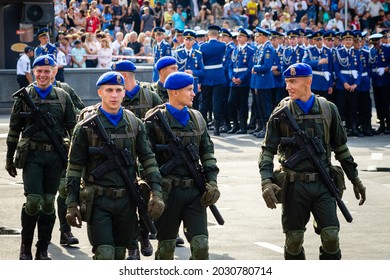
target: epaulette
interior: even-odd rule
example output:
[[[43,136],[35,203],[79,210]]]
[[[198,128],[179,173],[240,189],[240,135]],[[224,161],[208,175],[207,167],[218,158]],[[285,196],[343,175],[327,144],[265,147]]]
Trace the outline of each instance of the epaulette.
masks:
[[[200,54],[202,54],[202,52],[196,49],[194,49],[194,52],[196,52]]]

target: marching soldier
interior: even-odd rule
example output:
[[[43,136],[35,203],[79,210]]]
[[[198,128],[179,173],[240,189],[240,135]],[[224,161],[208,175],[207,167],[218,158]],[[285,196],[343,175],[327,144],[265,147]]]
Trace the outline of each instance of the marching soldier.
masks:
[[[162,213],[164,209],[164,204],[162,200],[161,177],[154,154],[149,144],[143,122],[127,109],[123,109],[121,105],[125,93],[123,76],[119,72],[110,71],[101,75],[96,84],[101,103],[96,106],[89,107],[82,120],[76,125],[70,149],[67,173],[67,204],[68,208],[67,219],[69,224],[76,227],[82,227],[82,220],[87,222],[89,240],[92,246],[93,260],[123,260],[131,243],[137,218],[136,213],[136,198],[130,194],[130,187],[129,182],[134,182],[137,170],[136,158],[144,169],[145,179],[151,189],[152,194],[147,206],[150,218],[157,219]],[[102,128],[108,134],[109,139],[118,150],[107,149],[99,149],[106,144],[106,139],[102,139],[101,132],[97,132],[95,128],[89,126],[87,120],[93,118],[99,118]],[[122,162],[117,158],[119,149],[119,154],[126,158]],[[102,152],[91,153],[91,147]],[[104,171],[97,175],[93,174],[97,169]],[[110,150],[117,157],[113,158],[108,154]],[[83,178],[84,186],[80,188],[81,178]]]
[[[17,175],[16,168],[23,169],[24,194],[27,199],[22,208],[21,215],[22,230],[19,260],[33,260],[31,248],[33,241],[35,228],[38,227],[38,239],[35,260],[52,260],[48,255],[48,247],[51,241],[52,233],[55,223],[55,199],[66,162],[66,152],[63,141],[65,137],[72,134],[76,121],[76,116],[70,96],[64,90],[54,87],[51,83],[54,72],[55,62],[49,55],[41,55],[33,61],[33,71],[36,78],[36,85],[32,85],[26,89],[28,96],[44,116],[31,114],[29,118],[22,118],[23,113],[31,113],[32,110],[22,96],[15,101],[10,118],[10,128],[7,139],[6,169],[13,178]],[[43,127],[40,123],[45,116],[50,119],[51,126]],[[21,132],[23,136],[19,140]],[[17,152],[14,160],[15,151]]]
[[[323,45],[323,31],[316,31],[311,35],[316,45],[306,49],[304,57],[303,62],[310,65],[312,69],[313,79],[312,87],[312,92],[328,99],[329,101],[333,91],[333,55],[330,49]]]
[[[366,199],[366,189],[359,178],[357,166],[347,146],[347,139],[336,106],[322,97],[318,97],[311,92],[310,87],[312,83],[310,65],[302,63],[296,63],[285,70],[283,74],[286,80],[286,87],[289,92],[289,97],[282,100],[268,122],[266,136],[262,144],[262,150],[259,157],[259,167],[262,183],[262,195],[268,208],[275,209],[277,203],[282,203],[282,225],[285,235],[284,256],[285,260],[306,260],[304,246],[304,236],[311,214],[314,216],[321,239],[321,245],[319,249],[319,260],[341,260],[341,253],[339,241],[340,224],[337,216],[336,199],[329,189],[319,172],[319,166],[313,164],[313,161],[301,154],[303,141],[299,146],[294,143],[282,143],[284,137],[293,137],[292,129],[282,118],[273,117],[277,110],[287,107],[293,118],[299,120],[298,128],[307,134],[306,142],[315,138],[324,151],[310,157],[318,156],[318,165],[340,178],[336,187],[341,191],[344,187],[344,172],[353,185],[354,196],[359,200],[359,205],[363,205]],[[342,168],[331,165],[331,155],[333,151]],[[292,165],[287,164],[298,152],[302,160]],[[274,157],[277,153],[281,167],[274,170]]]
[[[154,65],[161,57],[166,56],[170,56],[172,55],[172,51],[169,43],[165,41],[164,37],[165,33],[165,30],[161,27],[155,27],[153,31],[153,32],[155,36],[156,43],[154,47],[153,46],[154,60]],[[158,79],[158,72],[154,67],[153,69],[153,82],[156,82]]]
[[[390,47],[382,44],[381,39],[384,36],[381,34],[374,34],[369,37],[370,43],[374,45],[370,50],[370,57],[369,55],[372,71],[372,83],[374,95],[374,99],[378,118],[380,122],[380,126],[377,130],[378,133],[390,134],[390,115],[389,111],[390,101],[390,75],[389,71],[390,59]]]
[[[360,59],[360,51],[353,48],[355,36],[354,32],[351,29],[343,32],[341,35],[343,46],[335,50],[335,61],[334,65],[335,75],[337,76],[335,97],[336,99],[336,104],[340,113],[342,120],[346,122],[347,129],[350,130],[349,136],[355,136],[360,137],[365,136],[359,131],[358,127],[357,104],[359,92],[356,90],[361,81],[362,71],[362,63]]]
[[[256,27],[255,36],[256,43],[258,44],[257,50],[253,56],[253,64],[251,82],[251,88],[256,90],[254,97],[256,98],[256,104],[259,122],[258,126],[264,128],[253,135],[258,138],[264,138],[265,134],[265,127],[269,117],[273,109],[272,105],[272,90],[274,87],[274,83],[273,74],[271,70],[273,63],[275,50],[268,39],[271,33],[259,27]]]
[[[165,81],[166,77],[171,73],[179,71],[178,70],[177,60],[174,57],[168,56],[160,58],[157,62],[156,61],[155,67],[159,74],[159,78],[158,81],[151,85],[152,90],[158,94],[161,99],[164,103],[168,101],[168,93],[164,86]]]
[[[223,65],[223,61],[225,53],[226,45],[224,42],[218,41],[220,27],[215,25],[210,25],[208,28],[208,34],[209,40],[200,46],[200,50],[202,54],[204,66],[204,73],[201,86],[202,90],[200,97],[199,109],[205,119],[207,119],[207,113],[212,109],[214,117],[214,135],[219,137],[223,113],[222,114],[223,109],[222,105],[224,93],[224,85],[226,81]]]
[[[111,69],[120,73],[124,77],[125,81],[125,96],[123,99],[122,106],[127,109],[133,112],[138,118],[142,120],[148,110],[154,107],[163,103],[161,99],[158,94],[154,92],[145,84],[139,82],[135,79],[135,75],[136,67],[134,63],[128,60],[120,60],[112,65]]]
[[[214,154],[214,146],[206,128],[206,123],[199,111],[191,109],[194,96],[193,88],[194,80],[193,76],[184,72],[170,73],[165,82],[164,87],[168,89],[169,97],[169,102],[150,110],[146,115],[146,119],[157,110],[161,111],[173,133],[182,140],[184,145],[194,145],[199,154],[202,167],[202,171],[206,181],[206,191],[202,194],[196,186],[192,175],[182,163],[171,169],[167,170],[163,178],[163,191],[166,207],[161,217],[155,221],[157,231],[158,246],[155,256],[155,260],[173,260],[177,235],[182,220],[185,231],[185,235],[190,245],[192,260],[204,260],[209,259],[209,252],[206,207],[214,204],[218,199],[220,195],[217,185],[217,176],[219,171]],[[150,142],[154,148],[159,144],[167,144],[169,137],[152,122],[146,121],[146,127]],[[164,150],[155,150],[157,160],[160,168],[172,159],[171,152]],[[197,160],[194,164],[199,164]]]
[[[247,42],[250,37],[246,30],[243,28],[239,28],[237,37],[238,45],[233,52],[230,64],[228,68],[229,74],[229,79],[231,82],[231,90],[228,102],[229,111],[231,119],[233,122],[233,128],[226,133],[233,134],[235,133],[240,134],[247,134],[247,130],[248,110],[249,112],[248,104],[250,85],[251,73],[253,65],[253,56],[255,51]]]
[[[184,72],[190,74],[194,76],[194,91],[196,96],[193,103],[193,108],[198,110],[199,106],[199,98],[198,94],[200,82],[204,75],[204,66],[202,54],[199,50],[193,48],[194,42],[195,44],[195,39],[196,35],[194,31],[187,29],[183,33],[184,43],[184,47],[180,49],[176,52],[176,57],[179,71]]]
[[[135,114],[137,118],[143,120],[147,111],[156,106],[162,104],[162,101],[156,93],[150,90],[150,87],[140,84],[135,78],[136,66],[131,61],[125,60],[120,60],[111,66],[112,70],[120,73],[124,78],[125,82],[124,86],[125,92],[125,96],[122,102],[122,106]],[[153,253],[153,247],[149,240],[149,232],[144,222],[140,218],[134,227],[137,229],[133,238],[131,246],[128,249],[128,260],[140,260],[140,252],[138,244],[138,240],[141,242],[141,253],[145,256],[151,256]],[[142,171],[141,169],[139,176],[141,176]]]

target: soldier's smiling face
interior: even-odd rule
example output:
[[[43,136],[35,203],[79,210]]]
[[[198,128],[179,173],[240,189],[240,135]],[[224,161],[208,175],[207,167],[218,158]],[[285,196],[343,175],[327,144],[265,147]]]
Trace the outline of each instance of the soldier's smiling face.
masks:
[[[44,89],[48,87],[51,83],[51,79],[53,74],[54,69],[53,67],[48,65],[43,65],[45,66],[36,66],[33,71],[37,84],[38,87]]]

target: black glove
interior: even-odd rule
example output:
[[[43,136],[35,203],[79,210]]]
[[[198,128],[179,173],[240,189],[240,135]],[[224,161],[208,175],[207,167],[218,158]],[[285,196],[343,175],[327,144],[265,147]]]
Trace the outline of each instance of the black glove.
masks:
[[[363,205],[366,199],[366,187],[364,186],[358,176],[351,181],[353,185],[353,189],[355,194],[356,199],[358,199],[359,201],[359,197],[360,198],[359,205]]]
[[[6,160],[6,164],[5,168],[8,172],[10,176],[15,177],[16,177],[17,173],[14,163],[12,158],[7,158]]]

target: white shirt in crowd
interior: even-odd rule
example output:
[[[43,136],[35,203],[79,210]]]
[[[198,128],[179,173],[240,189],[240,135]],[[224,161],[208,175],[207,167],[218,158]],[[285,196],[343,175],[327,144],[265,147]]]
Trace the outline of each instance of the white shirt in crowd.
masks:
[[[26,75],[26,73],[31,73],[31,63],[30,59],[26,53],[22,53],[24,54],[18,59],[17,64],[17,75]]]

